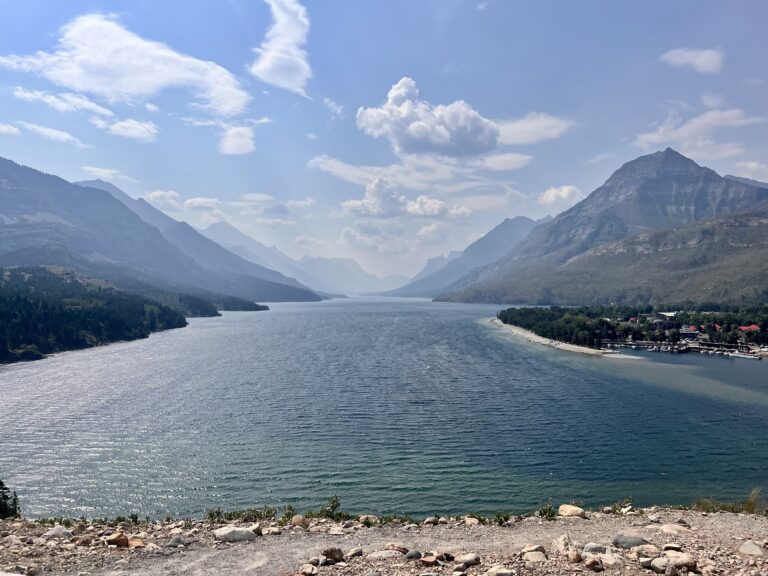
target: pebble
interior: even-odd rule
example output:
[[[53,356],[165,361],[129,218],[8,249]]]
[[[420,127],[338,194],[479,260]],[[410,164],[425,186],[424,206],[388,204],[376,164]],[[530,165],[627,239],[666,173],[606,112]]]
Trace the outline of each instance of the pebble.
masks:
[[[416,560],[421,558],[422,556],[421,552],[417,550],[410,550],[406,553],[405,558],[407,560]]]
[[[544,553],[546,552],[545,548],[541,545],[531,544],[526,544],[528,545],[524,546],[521,552],[524,554],[531,552],[539,552]]]
[[[129,545],[129,539],[126,535],[121,532],[116,532],[105,538],[105,541],[108,546],[113,545],[120,548],[127,548]]]
[[[297,514],[292,517],[291,521],[291,525],[295,527],[300,527],[306,529],[310,528],[310,522],[307,518],[299,514]]]
[[[185,546],[185,542],[181,535],[176,535],[164,546],[169,547],[171,547],[176,548]]]
[[[596,557],[592,557],[585,560],[585,567],[592,571],[599,572],[603,571],[605,569],[600,559]]]
[[[690,534],[690,529],[685,525],[678,523],[668,523],[666,524],[662,524],[659,528],[660,531],[666,534],[677,535],[686,534]]]
[[[308,563],[303,565],[300,569],[300,573],[304,576],[314,576],[318,574],[318,567]]]
[[[393,550],[381,550],[379,551],[375,551],[368,554],[367,557],[370,560],[382,560],[398,558],[402,558],[403,556],[399,551]]]
[[[331,561],[335,563],[342,562],[345,557],[344,552],[340,548],[336,547],[331,547],[322,551],[322,556]]]
[[[514,576],[514,572],[509,568],[505,566],[501,565],[494,565],[487,571],[486,571],[484,576]]]
[[[347,559],[357,557],[359,557],[363,555],[363,550],[361,547],[357,547],[350,550],[346,553],[346,557]]]
[[[455,562],[466,567],[474,566],[480,564],[480,558],[478,554],[472,553],[456,556],[454,559]]]

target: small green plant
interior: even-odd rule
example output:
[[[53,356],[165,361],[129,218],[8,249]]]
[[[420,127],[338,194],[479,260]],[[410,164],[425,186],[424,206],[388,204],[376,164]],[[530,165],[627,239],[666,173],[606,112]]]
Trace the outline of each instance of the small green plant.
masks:
[[[614,502],[611,506],[612,513],[616,515],[624,515],[623,510],[627,508],[632,506],[633,502],[633,498],[630,496],[628,498]]]
[[[119,524],[125,523],[126,521],[126,517],[121,515],[114,517],[114,523]]]
[[[476,519],[481,523],[479,524],[484,525],[487,523],[488,519],[482,516],[475,513],[470,513],[466,515],[468,518],[472,518]]]
[[[139,520],[139,518],[138,514],[133,513],[129,515],[129,520],[134,524],[138,524]]]
[[[234,521],[251,522],[256,522],[274,518],[277,513],[277,509],[266,506],[262,508],[253,508],[237,511],[224,511],[220,508],[212,509],[208,510],[206,514],[206,520],[211,523],[221,523]]]
[[[711,513],[716,512],[727,512],[757,514],[768,514],[768,508],[761,506],[761,488],[755,486],[744,502],[725,502],[716,500],[712,498],[700,498],[693,503],[692,509],[699,511]]]
[[[548,520],[555,520],[557,513],[555,509],[552,505],[551,498],[547,503],[540,507],[536,514],[538,517]]]
[[[282,524],[288,524],[296,513],[295,508],[291,504],[287,504],[287,505],[283,507],[283,511],[282,516],[280,522]]]
[[[497,513],[495,516],[494,521],[497,525],[502,526],[506,524],[509,520],[511,516],[512,515],[508,514]]]
[[[1,480],[0,483],[0,519],[6,518],[10,518],[19,516],[19,504],[16,492],[11,492]]]

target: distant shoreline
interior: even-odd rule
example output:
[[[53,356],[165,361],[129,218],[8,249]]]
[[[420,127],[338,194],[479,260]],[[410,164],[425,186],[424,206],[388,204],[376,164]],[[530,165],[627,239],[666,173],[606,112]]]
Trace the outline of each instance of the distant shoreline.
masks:
[[[493,325],[502,329],[508,333],[519,338],[525,339],[526,341],[551,347],[556,349],[596,356],[614,356],[616,352],[596,349],[558,341],[542,337],[533,332],[517,326],[503,323],[497,318],[492,318],[489,322]]]

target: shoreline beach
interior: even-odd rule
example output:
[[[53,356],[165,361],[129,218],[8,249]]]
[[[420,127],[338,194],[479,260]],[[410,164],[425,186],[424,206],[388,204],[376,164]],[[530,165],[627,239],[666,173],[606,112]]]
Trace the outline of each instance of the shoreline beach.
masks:
[[[497,318],[492,318],[489,322],[493,325],[512,335],[530,342],[551,347],[556,349],[596,356],[617,357],[616,352],[596,349],[562,342],[542,337],[533,332],[520,327],[503,323]]]

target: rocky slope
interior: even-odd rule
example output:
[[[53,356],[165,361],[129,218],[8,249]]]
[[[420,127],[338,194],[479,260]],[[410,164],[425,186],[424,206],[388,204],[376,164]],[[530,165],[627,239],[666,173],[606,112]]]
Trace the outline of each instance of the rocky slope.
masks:
[[[602,572],[646,575],[694,572],[709,575],[741,574],[759,576],[768,572],[768,517],[721,512],[711,513],[651,508],[638,510],[606,508],[603,512],[588,512],[565,504],[553,520],[534,516],[484,524],[476,518],[429,518],[419,524],[392,522],[381,525],[375,515],[342,522],[294,516],[286,526],[273,520],[254,524],[223,525],[197,521],[150,523],[76,523],[68,527],[17,520],[0,521],[0,569],[16,574],[73,574],[212,575],[217,574],[260,575],[291,574],[339,576],[409,575],[500,576]]]
[[[670,149],[629,161],[587,198],[548,223],[535,228],[527,238],[501,259],[475,273],[462,278],[447,289],[440,299],[490,302],[586,304],[608,301],[648,301],[643,274],[630,274],[618,263],[607,259],[590,268],[579,257],[600,246],[617,248],[617,241],[665,230],[680,230],[681,235],[690,234],[697,223],[755,209],[768,200],[768,189],[725,178]],[[663,263],[648,256],[643,264],[664,270]],[[722,287],[733,287],[734,283],[727,275],[717,279]]]
[[[501,258],[527,237],[537,224],[534,220],[524,217],[516,217],[511,219],[507,218],[483,236],[471,244],[460,254],[432,273],[415,279],[406,285],[390,293],[391,295],[404,297],[421,296],[433,297],[461,278],[470,273]]]

